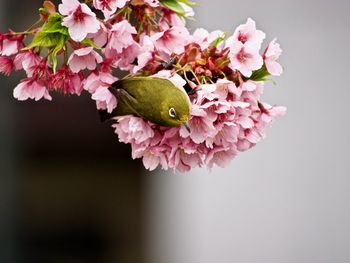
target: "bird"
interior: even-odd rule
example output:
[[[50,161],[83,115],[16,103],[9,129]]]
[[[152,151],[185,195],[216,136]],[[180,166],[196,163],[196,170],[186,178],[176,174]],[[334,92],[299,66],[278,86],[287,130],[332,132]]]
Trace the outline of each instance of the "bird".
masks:
[[[177,127],[183,125],[189,130],[187,123],[190,117],[191,105],[190,99],[184,88],[176,85],[174,83],[167,79],[155,77],[134,76],[119,80],[113,84],[109,89],[112,94],[118,99],[118,104],[116,108],[112,113],[108,113],[105,111],[100,111],[101,121],[105,122],[110,120],[114,120],[122,116],[133,115],[144,119],[160,126],[171,127]]]

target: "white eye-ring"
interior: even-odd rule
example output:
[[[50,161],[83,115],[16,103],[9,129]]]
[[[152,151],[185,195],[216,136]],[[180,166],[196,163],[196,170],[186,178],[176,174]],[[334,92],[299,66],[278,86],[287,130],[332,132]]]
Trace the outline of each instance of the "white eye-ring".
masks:
[[[169,111],[169,116],[173,118],[176,118],[176,112],[174,108],[170,108]]]

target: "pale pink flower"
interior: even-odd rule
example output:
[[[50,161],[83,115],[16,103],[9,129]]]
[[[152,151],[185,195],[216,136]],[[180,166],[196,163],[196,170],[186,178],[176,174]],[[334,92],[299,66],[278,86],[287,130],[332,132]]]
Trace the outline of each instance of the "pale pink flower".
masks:
[[[260,49],[262,43],[265,38],[265,33],[261,31],[256,29],[256,26],[255,21],[250,18],[249,17],[246,23],[247,24],[243,24],[237,27],[233,35],[233,41],[238,41],[244,44],[247,42],[249,42],[256,46]]]
[[[151,36],[152,41],[153,41],[156,48],[158,50],[170,55],[174,53],[179,55],[185,51],[185,47],[190,41],[190,35],[188,31],[185,27],[172,27],[162,32],[156,33]]]
[[[94,0],[93,3],[95,8],[102,11],[104,15],[106,20],[110,19],[111,15],[112,15],[116,12],[117,8],[123,8],[125,5],[129,0]]]
[[[122,20],[122,21],[113,25],[109,35],[109,41],[107,45],[107,48],[112,50],[116,50],[117,53],[122,53],[123,49],[128,47],[133,44],[134,44],[133,34],[137,33],[136,29],[126,20]]]
[[[77,73],[85,69],[93,70],[96,69],[96,62],[100,64],[103,60],[101,56],[95,51],[94,52],[93,47],[85,47],[87,48],[82,48],[74,51],[70,57],[68,61],[68,64],[73,73]]]
[[[7,76],[9,76],[14,69],[15,67],[13,60],[9,57],[4,56],[0,56],[0,72]]]
[[[135,41],[133,44],[124,49],[121,53],[117,53],[113,56],[111,56],[111,53],[105,56],[109,57],[113,57],[113,66],[122,70],[128,71],[132,71],[135,66],[135,64],[133,64],[135,60],[139,54],[141,48],[139,44]]]
[[[277,60],[280,56],[282,54],[282,50],[279,45],[274,38],[265,51],[263,56],[265,64],[266,67],[269,73],[274,76],[279,76],[283,73],[283,69],[281,65],[277,62]]]
[[[118,118],[118,123],[113,125],[112,127],[115,128],[115,132],[118,134],[120,142],[126,143],[130,143],[135,142],[133,143],[140,144],[145,143],[149,145],[150,140],[154,137],[155,133],[151,126],[146,121],[141,118],[132,116],[127,116]]]
[[[108,72],[92,72],[83,82],[83,88],[89,92],[91,94],[95,93],[98,87],[99,88],[100,86],[104,86],[108,87],[118,80],[118,79]]]
[[[97,109],[102,110],[107,110],[108,113],[112,113],[113,111],[117,106],[117,100],[115,96],[109,91],[108,86],[101,86],[96,89],[96,90],[92,95],[92,99],[96,101]]]
[[[230,67],[234,70],[239,70],[245,77],[249,77],[252,75],[252,71],[257,70],[261,68],[263,64],[263,60],[256,47],[251,42],[247,42],[244,44],[236,40],[230,47]]]
[[[24,69],[26,72],[27,76],[31,77],[33,74],[33,70],[35,70],[35,66],[41,63],[41,57],[36,54],[33,50],[29,50],[20,53],[15,56],[14,62],[16,70]]]
[[[210,150],[207,155],[205,161],[206,164],[209,169],[213,168],[214,163],[215,164],[222,168],[224,168],[228,166],[231,161],[235,158],[237,154],[237,150],[233,147],[226,147],[228,148],[222,147],[217,147]]]
[[[117,106],[118,101],[116,97],[110,92],[108,88],[115,82],[119,80],[110,73],[106,72],[92,72],[83,82],[82,86],[86,90],[92,95],[92,99],[96,101],[97,109],[102,110],[107,110],[108,113],[112,113]]]
[[[215,137],[207,138],[206,142],[206,146],[211,149],[215,148],[213,147],[221,146],[226,148],[231,147],[238,141],[239,127],[233,122],[221,122],[217,124],[216,123],[215,127],[218,131]]]
[[[75,41],[79,42],[85,39],[89,33],[95,33],[99,31],[100,25],[99,21],[97,20],[96,15],[85,3],[81,3],[77,0],[62,0],[62,4],[59,5],[59,11],[64,17],[62,25],[67,27],[69,29],[70,37]]]
[[[141,48],[140,47],[139,53],[137,57],[137,61],[138,65],[134,67],[133,72],[135,73],[142,69],[152,60],[154,55],[155,49],[154,45],[149,36],[147,36],[147,35],[143,37],[140,44]]]
[[[190,135],[190,137],[193,141],[194,142],[198,144],[203,143],[208,137],[212,137],[216,135],[217,132],[214,125],[214,121],[217,119],[217,115],[210,112],[208,112],[201,108],[197,105],[192,105],[191,116],[190,120],[188,121],[188,125],[190,129],[189,137]],[[182,136],[187,137],[186,135],[182,134]]]
[[[167,151],[167,147],[163,146],[151,146],[144,150],[142,156],[143,154],[143,158],[142,160],[145,167],[147,170],[151,171],[155,170],[159,165],[163,168],[161,169],[167,170],[168,168],[168,160],[166,155]]]
[[[88,34],[88,36],[86,37],[93,39],[94,43],[99,47],[101,48],[105,46],[108,40],[108,30],[105,25],[104,23],[100,22],[100,28],[97,33],[92,34]]]
[[[169,157],[169,167],[176,170],[180,172],[187,172],[191,170],[193,168],[200,166],[202,166],[203,163],[201,155],[194,147],[193,149],[186,147],[181,146],[177,148],[173,148]],[[193,146],[197,148],[199,146]]]
[[[4,39],[1,46],[3,47],[0,50],[0,55],[5,56],[9,56],[17,54],[19,51],[19,45],[17,40],[5,39]]]
[[[29,99],[35,99],[36,102],[42,98],[44,98],[51,101],[52,99],[47,90],[43,81],[34,79],[35,78],[29,78],[20,82],[13,92],[14,97],[20,101],[23,101]]]

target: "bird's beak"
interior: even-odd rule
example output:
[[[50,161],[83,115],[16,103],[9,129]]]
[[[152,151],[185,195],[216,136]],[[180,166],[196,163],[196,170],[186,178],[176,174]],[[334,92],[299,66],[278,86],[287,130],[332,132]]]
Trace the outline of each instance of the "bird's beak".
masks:
[[[188,122],[184,122],[183,124],[186,129],[189,133],[191,132],[189,127]]]

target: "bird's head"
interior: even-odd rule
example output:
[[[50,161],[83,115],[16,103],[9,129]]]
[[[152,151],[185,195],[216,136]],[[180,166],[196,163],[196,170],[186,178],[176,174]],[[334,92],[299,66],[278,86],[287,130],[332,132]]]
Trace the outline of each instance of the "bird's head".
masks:
[[[191,103],[188,96],[185,91],[175,87],[165,99],[162,104],[162,108],[161,113],[162,120],[166,126],[173,127],[184,125],[186,124],[190,117]]]

